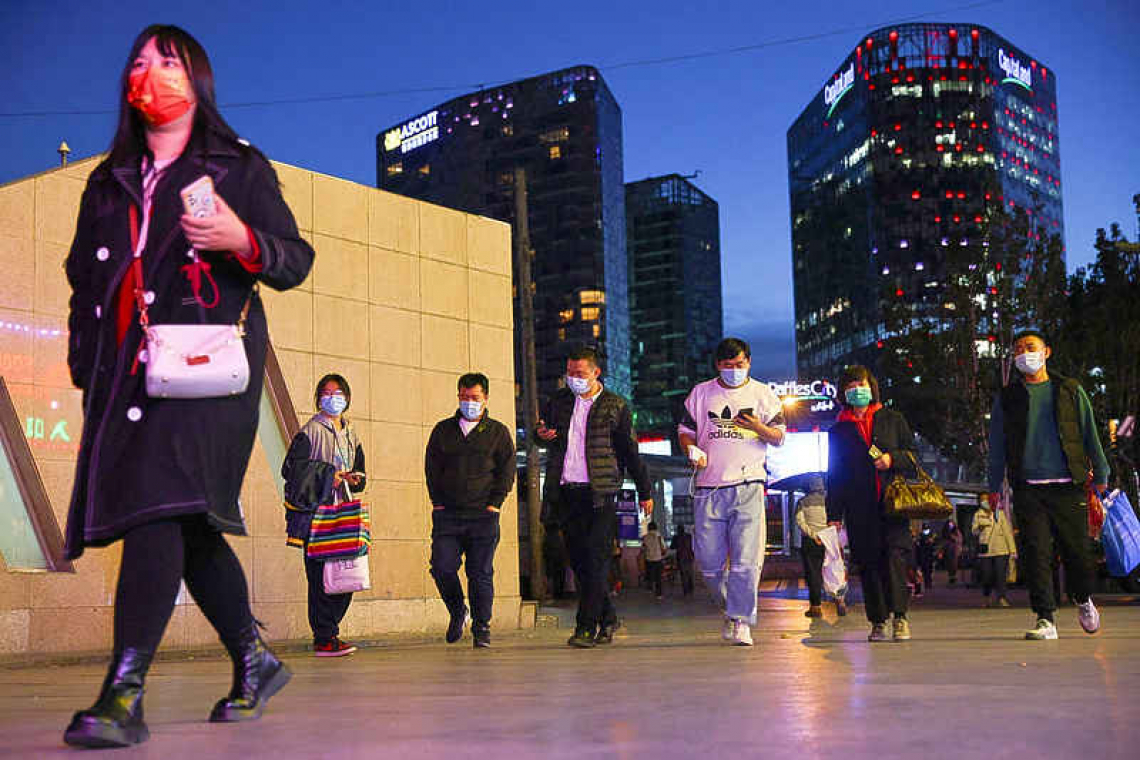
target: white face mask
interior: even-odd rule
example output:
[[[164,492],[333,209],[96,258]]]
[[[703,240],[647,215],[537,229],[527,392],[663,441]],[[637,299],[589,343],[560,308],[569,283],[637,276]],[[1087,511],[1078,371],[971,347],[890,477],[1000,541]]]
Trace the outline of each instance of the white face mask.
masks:
[[[1029,375],[1036,374],[1041,368],[1045,366],[1045,354],[1043,350],[1039,352],[1029,352],[1023,353],[1015,357],[1015,365],[1018,370],[1024,374]]]
[[[477,420],[481,417],[483,409],[483,402],[468,400],[460,400],[459,405],[460,411],[463,417],[469,421],[473,421]]]
[[[566,385],[577,395],[581,395],[585,394],[589,391],[591,383],[590,378],[580,378],[567,375],[566,378]]]
[[[738,387],[744,384],[748,380],[749,374],[749,368],[724,368],[719,371],[720,377],[725,384],[731,387]]]

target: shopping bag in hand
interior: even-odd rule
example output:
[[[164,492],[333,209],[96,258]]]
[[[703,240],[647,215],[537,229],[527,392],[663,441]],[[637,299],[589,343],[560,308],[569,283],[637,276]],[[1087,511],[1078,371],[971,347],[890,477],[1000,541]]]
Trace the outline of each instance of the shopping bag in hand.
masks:
[[[339,594],[356,592],[370,589],[370,583],[369,560],[368,556],[360,556],[350,559],[336,559],[328,560],[323,563],[323,586],[326,594]]]
[[[1140,563],[1140,523],[1125,493],[1116,489],[1104,501],[1105,519],[1101,538],[1109,574],[1115,577],[1127,577]]]
[[[847,576],[842,554],[838,532],[835,526],[829,526],[816,534],[824,545],[825,554],[822,572],[823,586],[828,593],[837,598],[842,598],[846,595],[847,587]]]

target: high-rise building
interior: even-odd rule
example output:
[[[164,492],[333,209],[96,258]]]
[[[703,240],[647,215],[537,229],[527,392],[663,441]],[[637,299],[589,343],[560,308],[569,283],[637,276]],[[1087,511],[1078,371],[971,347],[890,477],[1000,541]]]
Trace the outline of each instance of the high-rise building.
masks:
[[[694,384],[712,376],[710,357],[723,328],[718,204],[684,177],[674,174],[626,184],[627,243],[629,250],[634,425],[641,434],[671,439],[683,399]]]
[[[529,232],[532,245],[538,391],[540,399],[554,392],[564,371],[566,347],[575,343],[596,346],[605,364],[604,381],[609,388],[626,396],[630,394],[628,276],[623,171],[621,110],[596,68],[579,66],[457,97],[380,132],[377,137],[377,187],[410,197],[514,223],[515,212],[514,171],[520,167],[526,170]],[[516,367],[516,377],[524,377],[521,367]],[[516,365],[519,360],[516,330]]]
[[[884,293],[896,293],[919,309],[938,304],[948,246],[976,246],[997,210],[1031,213],[1035,229],[1060,235],[1063,231],[1055,72],[986,27],[971,24],[917,23],[878,29],[857,43],[787,132],[797,357],[801,378],[831,372],[838,363],[854,360],[869,362],[874,344],[884,337],[881,300]]]

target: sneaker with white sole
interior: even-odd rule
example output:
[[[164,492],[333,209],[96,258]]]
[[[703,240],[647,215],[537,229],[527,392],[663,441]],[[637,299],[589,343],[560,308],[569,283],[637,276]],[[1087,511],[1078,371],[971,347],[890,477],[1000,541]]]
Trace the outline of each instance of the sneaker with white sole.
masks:
[[[1085,603],[1078,604],[1078,619],[1081,626],[1085,632],[1091,635],[1096,633],[1100,627],[1100,616],[1098,611],[1090,597]]]
[[[734,621],[734,632],[732,638],[732,643],[737,646],[753,646],[753,641],[751,633],[751,627],[747,622],[741,621]]]
[[[868,642],[885,642],[891,640],[887,633],[887,624],[884,622],[882,623],[873,624],[871,631],[868,637]]]
[[[726,617],[723,622],[721,634],[723,640],[728,641],[732,641],[735,634],[735,621],[731,618]]]
[[[908,641],[912,638],[909,623],[906,617],[899,616],[895,616],[893,622],[892,637],[894,641]]]
[[[1051,621],[1039,617],[1036,623],[1035,627],[1025,633],[1026,640],[1058,640],[1058,633],[1055,624]]]

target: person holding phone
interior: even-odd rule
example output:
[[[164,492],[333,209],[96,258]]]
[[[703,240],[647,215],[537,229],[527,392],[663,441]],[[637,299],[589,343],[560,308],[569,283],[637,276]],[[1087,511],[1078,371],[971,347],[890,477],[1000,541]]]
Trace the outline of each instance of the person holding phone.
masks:
[[[782,403],[768,385],[750,378],[751,357],[749,344],[737,338],[725,338],[715,348],[714,361],[718,376],[695,386],[685,400],[682,420],[678,427],[678,439],[697,471],[693,504],[695,517],[694,544],[697,568],[724,610],[721,637],[737,646],[753,646],[751,631],[757,620],[757,592],[766,549],[766,457],[768,446],[782,446],[786,432]]]
[[[95,704],[75,715],[63,737],[68,744],[87,747],[126,746],[149,738],[142,707],[144,680],[174,608],[182,580],[235,662],[233,688],[210,712],[210,721],[225,722],[259,718],[267,700],[288,681],[290,673],[265,645],[251,612],[247,582],[240,563],[222,534],[246,534],[238,498],[256,435],[268,334],[264,309],[254,286],[260,282],[281,291],[302,284],[312,264],[314,251],[300,236],[267,158],[236,135],[216,109],[212,68],[204,49],[188,32],[173,26],[146,27],[132,43],[119,82],[118,123],[107,158],[91,173],[81,200],[75,234],[64,268],[70,285],[68,363],[72,381],[84,394],[84,424],[66,530],[66,556],[77,559],[87,547],[123,542],[115,601],[111,665]],[[251,375],[246,390],[238,395],[208,398],[152,398],[146,393],[146,350],[139,305],[146,306],[151,324],[234,324],[246,313],[243,343]],[[210,175],[216,214],[196,218],[185,212],[179,191]]]
[[[910,640],[911,632],[908,617],[909,591],[907,587],[907,568],[913,548],[908,519],[884,516],[882,501],[884,489],[896,472],[915,476],[913,434],[902,414],[881,404],[877,380],[865,366],[853,365],[843,369],[839,384],[843,397],[843,409],[828,435],[828,465],[826,491],[827,518],[830,524],[846,527],[853,561],[859,565],[867,618],[872,626],[868,640],[874,642]],[[887,635],[887,621],[893,613],[892,636]]]
[[[314,403],[318,410],[293,438],[282,466],[282,475],[285,480],[286,519],[289,544],[306,551],[314,513],[319,506],[351,501],[354,494],[364,490],[366,483],[365,454],[357,434],[345,415],[351,404],[351,390],[347,380],[339,374],[331,373],[322,377],[315,388]],[[324,587],[324,562],[305,556],[304,563],[308,588],[308,617],[313,636],[313,650],[316,657],[337,657],[353,654],[358,648],[339,639],[339,626],[351,603],[353,593],[327,594]]]

